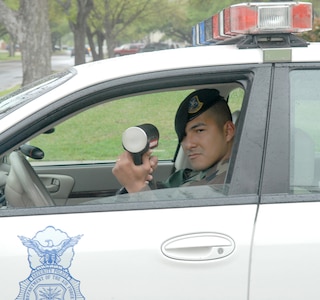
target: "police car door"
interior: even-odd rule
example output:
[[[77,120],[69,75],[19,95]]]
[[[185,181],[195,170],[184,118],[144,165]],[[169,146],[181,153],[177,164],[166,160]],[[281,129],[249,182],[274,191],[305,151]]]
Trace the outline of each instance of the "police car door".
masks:
[[[48,297],[54,294],[64,299],[209,299],[215,297],[222,299],[247,299],[250,262],[250,251],[258,200],[258,193],[267,113],[270,76],[270,66],[266,65],[225,68],[231,73],[247,74],[250,79],[245,93],[243,108],[239,119],[237,135],[226,189],[223,193],[211,186],[191,187],[183,189],[165,189],[137,194],[136,196],[126,195],[114,202],[105,198],[103,202],[81,206],[7,210],[2,212],[1,226],[7,229],[2,232],[0,252],[2,263],[0,271],[4,286],[2,294],[5,299],[37,299],[44,295]]]

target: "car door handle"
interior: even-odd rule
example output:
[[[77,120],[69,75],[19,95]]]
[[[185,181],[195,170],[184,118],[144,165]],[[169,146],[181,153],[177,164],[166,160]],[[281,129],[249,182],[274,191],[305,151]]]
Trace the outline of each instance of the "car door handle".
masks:
[[[54,175],[44,174],[40,174],[39,176],[41,180],[45,186],[46,188],[50,193],[54,193],[59,191],[60,187],[60,181],[58,178],[54,178],[58,176]]]
[[[234,240],[230,237],[226,235],[218,233],[209,232],[207,233],[200,233],[188,234],[175,237],[168,240],[163,243],[161,247],[161,250],[164,255],[172,259],[178,260],[193,261],[199,261],[214,260],[223,258],[230,255],[235,249],[235,244]]]
[[[60,181],[58,179],[54,178],[53,177],[50,183],[51,184],[46,185],[46,189],[51,193],[57,192],[59,190],[60,186]]]

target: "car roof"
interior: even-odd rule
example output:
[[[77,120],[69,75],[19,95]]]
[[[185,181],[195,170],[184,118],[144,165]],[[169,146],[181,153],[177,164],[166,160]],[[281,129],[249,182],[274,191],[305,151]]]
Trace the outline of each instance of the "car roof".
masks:
[[[78,80],[82,80],[83,86],[87,86],[104,81],[132,75],[161,71],[170,70],[193,67],[201,67],[219,65],[254,64],[260,64],[265,62],[263,52],[267,52],[286,50],[290,49],[292,53],[292,62],[315,62],[320,61],[319,53],[320,49],[320,43],[312,43],[307,47],[278,48],[266,49],[257,48],[253,49],[238,49],[236,45],[219,45],[192,47],[173,49],[143,53],[138,53],[132,56],[118,57],[81,65],[74,67],[78,74]],[[106,70],[106,72],[101,72],[101,70]],[[88,74],[93,74],[93,76],[88,76]]]
[[[256,49],[252,49],[241,51],[234,46],[215,46],[193,47],[173,49],[142,53],[138,53],[131,56],[118,57],[81,65],[74,67],[77,72],[77,76],[80,81],[83,76],[84,82],[84,86],[122,77],[159,71],[173,70],[177,69],[193,67],[202,67],[216,65],[229,65],[243,63],[263,63],[262,53]],[[88,72],[94,74],[94,76],[88,76]],[[102,73],[101,70],[108,70]]]

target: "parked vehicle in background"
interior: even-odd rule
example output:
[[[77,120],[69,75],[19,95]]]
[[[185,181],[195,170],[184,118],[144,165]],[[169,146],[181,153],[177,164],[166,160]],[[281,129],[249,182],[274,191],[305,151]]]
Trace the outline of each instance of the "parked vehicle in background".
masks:
[[[149,52],[161,50],[170,49],[180,48],[178,44],[160,43],[161,42],[157,43],[150,43],[145,46],[146,47],[141,48],[139,52]]]
[[[90,48],[89,47],[85,47],[85,53],[86,55],[90,55]],[[71,56],[73,57],[75,54],[75,50],[73,47],[71,50]]]
[[[144,47],[144,44],[142,43],[130,43],[128,44],[124,44],[120,46],[115,48],[114,51],[114,56],[121,56],[133,54],[138,53],[140,49]]]

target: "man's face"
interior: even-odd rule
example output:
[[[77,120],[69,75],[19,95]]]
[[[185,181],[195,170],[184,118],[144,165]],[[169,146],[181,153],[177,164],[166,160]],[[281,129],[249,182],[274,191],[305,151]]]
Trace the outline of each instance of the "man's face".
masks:
[[[186,135],[181,142],[184,151],[187,155],[193,169],[197,171],[205,170],[221,160],[229,157],[231,150],[230,142],[233,136],[234,131],[230,134],[229,126],[233,126],[231,122],[226,123],[222,129],[218,127],[213,117],[212,113],[209,109],[194,119],[187,123],[185,131]]]

